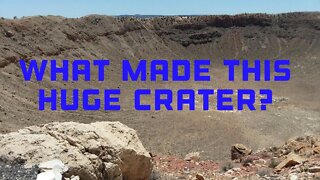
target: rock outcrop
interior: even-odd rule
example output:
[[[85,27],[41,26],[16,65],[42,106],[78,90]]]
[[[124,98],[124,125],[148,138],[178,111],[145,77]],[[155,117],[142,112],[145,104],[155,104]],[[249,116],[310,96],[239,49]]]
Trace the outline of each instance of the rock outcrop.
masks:
[[[285,160],[284,160],[275,167],[275,168],[277,171],[281,171],[283,168],[288,167],[295,166],[295,165],[303,163],[306,160],[304,159],[298,155],[294,154],[295,153],[290,153],[286,158]]]
[[[134,130],[118,122],[99,122],[88,124],[83,124],[72,122],[64,123],[53,123],[40,126],[36,126],[28,127],[17,132],[0,135],[0,156],[9,160],[21,159],[25,160],[26,166],[30,167],[37,164],[54,159],[59,159],[70,169],[62,175],[65,177],[78,176],[82,179],[91,180],[114,179],[149,179],[152,171],[152,164],[150,156],[143,146]]]
[[[198,180],[209,179],[257,179],[261,180],[270,179],[288,179],[292,180],[305,179],[320,179],[320,155],[314,150],[318,148],[320,143],[320,136],[307,136],[294,138],[288,141],[282,146],[269,148],[257,151],[253,151],[242,144],[236,144],[231,147],[231,151],[234,155],[232,161],[218,162],[207,160],[192,161],[175,156],[161,156],[153,155],[154,167],[154,172],[157,172],[158,179],[171,179],[166,176],[172,176],[172,179],[194,179]]]
[[[234,144],[233,146],[232,144],[231,151],[231,159],[233,160],[237,160],[237,159],[241,160],[244,157],[251,154],[252,152],[253,151],[242,144]]]

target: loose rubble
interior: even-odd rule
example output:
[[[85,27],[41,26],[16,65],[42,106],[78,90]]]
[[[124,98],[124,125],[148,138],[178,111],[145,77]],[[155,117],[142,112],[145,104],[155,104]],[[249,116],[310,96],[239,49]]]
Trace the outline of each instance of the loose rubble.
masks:
[[[219,163],[207,160],[203,160],[191,161],[185,157],[184,161],[177,157],[166,157],[154,156],[153,159],[154,164],[157,171],[177,178],[194,180],[211,179],[276,179],[283,180],[288,179],[292,180],[307,179],[320,179],[320,155],[318,151],[320,144],[320,138],[308,136],[306,137],[300,137],[289,140],[282,147],[274,147],[254,152],[249,148],[241,144],[232,145],[231,150],[231,157],[232,161],[228,162],[219,162]]]
[[[3,180],[34,180],[37,178],[37,174],[41,171],[40,170],[37,166],[35,166],[29,168],[25,168],[24,166],[24,162],[19,160],[11,161],[10,162],[4,159],[1,159],[0,162],[0,179]]]
[[[200,159],[200,153],[198,152],[194,152],[187,154],[184,160],[189,161],[199,161]]]
[[[0,135],[0,169],[0,178],[8,180],[18,179],[57,180],[100,180],[107,179],[118,180],[127,179],[139,180],[150,179],[154,180],[171,179],[190,179],[194,180],[217,179],[288,179],[292,180],[320,178],[320,156],[319,152],[320,138],[314,136],[300,137],[288,140],[283,146],[254,151],[242,144],[231,145],[230,161],[222,162],[201,159],[200,152],[189,153],[183,159],[173,156],[160,156],[146,152],[135,131],[118,122],[98,122],[90,124],[83,124],[71,122],[64,123],[52,123],[40,126],[32,126],[13,133]]]
[[[284,160],[279,164],[275,167],[275,170],[280,171],[284,168],[287,167],[291,167],[296,165],[299,164],[303,163],[306,160],[300,156],[295,154],[296,153],[290,153],[286,158],[285,160]]]

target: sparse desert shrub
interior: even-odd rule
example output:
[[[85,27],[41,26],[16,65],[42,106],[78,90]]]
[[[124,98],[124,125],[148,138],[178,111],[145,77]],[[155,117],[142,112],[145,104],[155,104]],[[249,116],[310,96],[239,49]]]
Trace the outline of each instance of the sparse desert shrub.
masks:
[[[235,166],[231,163],[233,162],[227,162],[223,164],[222,163],[221,170],[223,172],[225,172],[233,168]]]
[[[273,158],[270,160],[269,168],[274,168],[280,163],[277,159]]]
[[[248,166],[249,164],[253,164],[253,162],[254,158],[249,156],[249,157],[244,158],[241,162],[243,166]]]

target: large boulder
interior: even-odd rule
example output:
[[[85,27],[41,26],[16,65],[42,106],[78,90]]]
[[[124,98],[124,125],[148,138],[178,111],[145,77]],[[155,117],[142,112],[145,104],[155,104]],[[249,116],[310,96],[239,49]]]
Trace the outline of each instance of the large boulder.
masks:
[[[0,156],[13,161],[20,158],[26,161],[26,166],[30,167],[37,164],[54,159],[59,159],[68,166],[69,170],[64,175],[65,177],[78,176],[82,179],[89,180],[116,179],[131,179],[136,180],[149,179],[152,171],[152,164],[150,155],[143,146],[134,130],[118,122],[98,122],[90,124],[84,124],[72,122],[67,122],[63,123],[52,123],[40,126],[32,126],[12,133],[0,135]]]
[[[287,155],[286,159],[285,159],[275,167],[276,171],[282,171],[280,170],[286,167],[288,167],[295,166],[295,165],[303,163],[305,160],[304,158],[294,153],[289,153],[291,154]]]
[[[253,151],[245,146],[246,145],[240,144],[234,144],[233,146],[232,144],[231,151],[231,159],[234,160],[242,160],[242,158],[251,154],[252,152]]]

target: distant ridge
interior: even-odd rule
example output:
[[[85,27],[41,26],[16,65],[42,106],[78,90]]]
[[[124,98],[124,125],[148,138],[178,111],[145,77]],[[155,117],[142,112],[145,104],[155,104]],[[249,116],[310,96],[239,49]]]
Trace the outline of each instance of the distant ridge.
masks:
[[[144,15],[137,14],[133,15],[119,15],[114,17],[131,17],[143,19],[152,18],[167,16],[185,16],[192,17],[201,16],[199,15]]]

